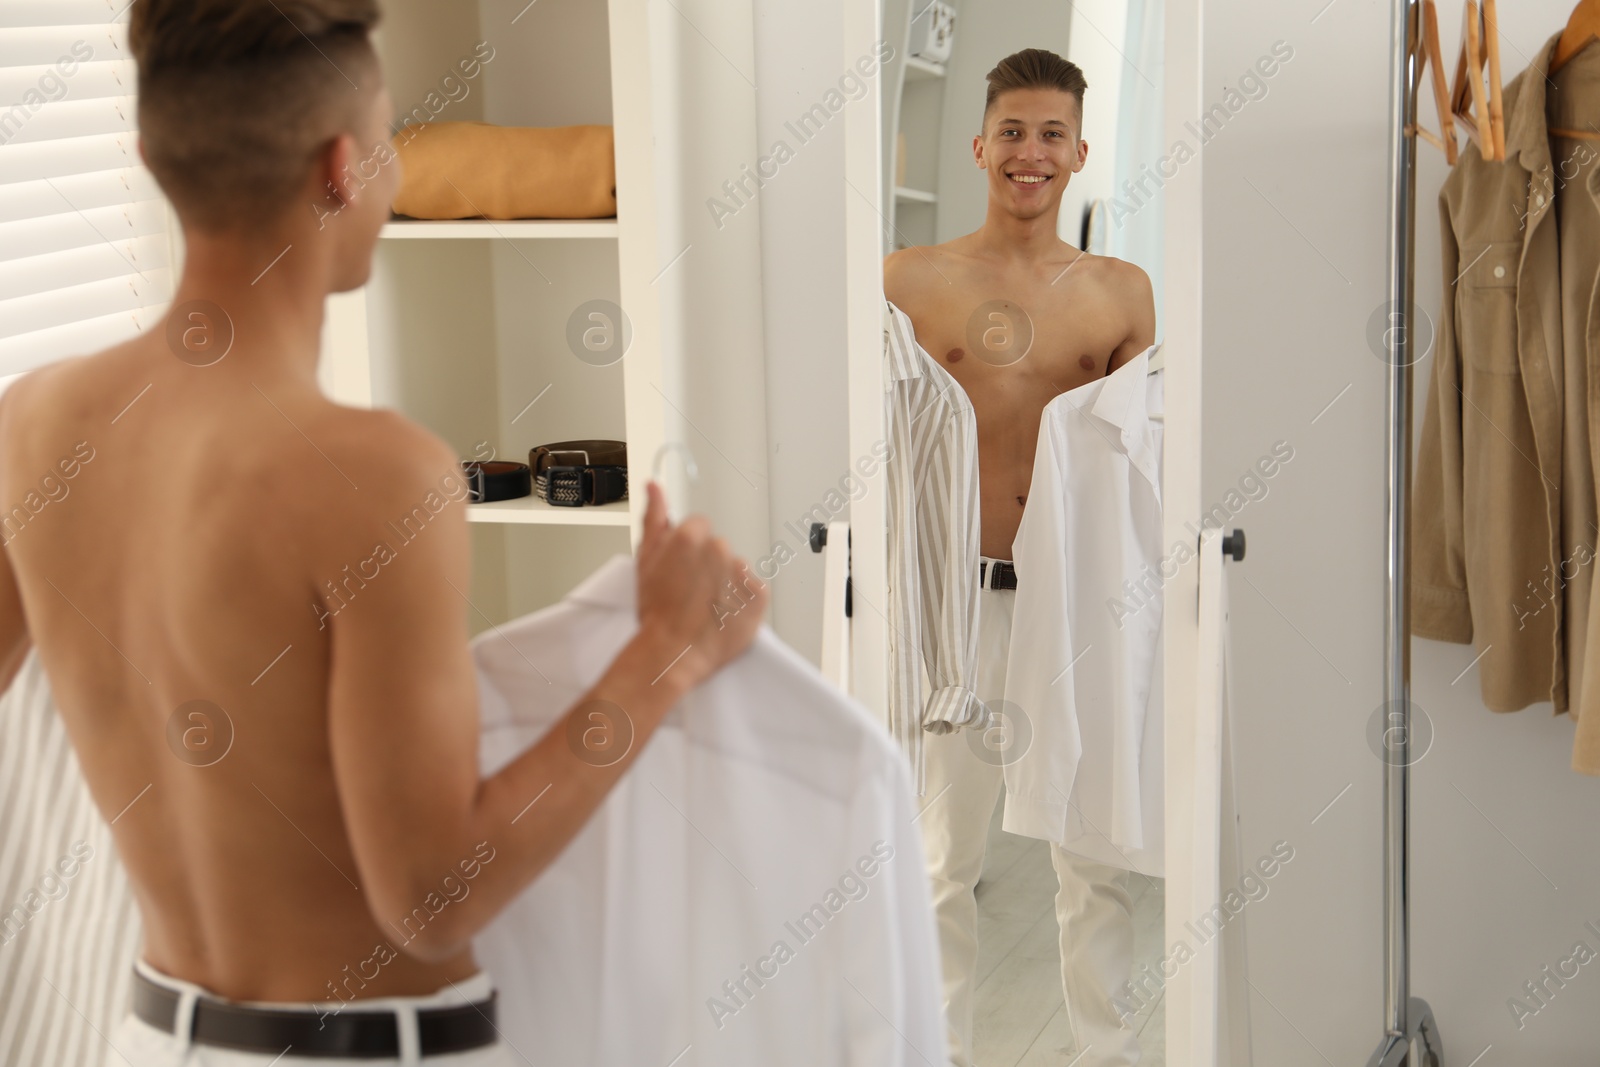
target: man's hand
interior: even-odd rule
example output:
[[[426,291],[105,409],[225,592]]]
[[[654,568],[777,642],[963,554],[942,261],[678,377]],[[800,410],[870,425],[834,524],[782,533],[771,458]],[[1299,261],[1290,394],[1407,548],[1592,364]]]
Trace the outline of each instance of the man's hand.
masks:
[[[745,561],[733,554],[724,538],[712,534],[708,519],[694,514],[675,526],[669,520],[662,488],[652,480],[646,486],[649,497],[641,540],[636,553],[637,601],[641,630],[652,632],[664,647],[683,651],[670,669],[680,673],[685,690],[694,687],[746,650],[753,640],[764,617],[769,598],[768,586],[751,573]]]

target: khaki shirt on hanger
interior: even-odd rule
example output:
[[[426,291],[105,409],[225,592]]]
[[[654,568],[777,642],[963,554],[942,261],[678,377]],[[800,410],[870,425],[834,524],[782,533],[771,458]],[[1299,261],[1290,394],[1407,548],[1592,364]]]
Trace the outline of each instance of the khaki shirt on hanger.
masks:
[[[1485,162],[1476,147],[1467,146],[1440,191],[1443,293],[1429,396],[1423,419],[1412,505],[1412,632],[1419,637],[1476,645],[1483,702],[1490,710],[1506,712],[1551,700],[1557,713],[1571,710],[1581,723],[1572,766],[1587,773],[1600,773],[1600,695],[1591,683],[1587,700],[1569,699],[1566,658],[1562,649],[1563,559],[1561,540],[1563,413],[1562,292],[1553,171],[1546,117],[1546,78],[1558,32],[1505,89],[1506,161]],[[1589,630],[1590,648],[1600,656],[1600,630]],[[1589,431],[1600,435],[1594,406],[1589,406]],[[1575,187],[1566,196],[1591,195]]]

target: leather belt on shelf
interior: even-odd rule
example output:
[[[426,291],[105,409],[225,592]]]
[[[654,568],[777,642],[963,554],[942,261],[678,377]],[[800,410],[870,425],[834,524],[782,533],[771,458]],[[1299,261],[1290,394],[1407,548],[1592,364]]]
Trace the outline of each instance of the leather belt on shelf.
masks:
[[[528,453],[535,494],[550,504],[558,506],[599,505],[627,499],[628,489],[626,445],[620,441],[595,439],[564,441],[537,446]]]
[[[1012,561],[996,561],[991,575],[986,576],[986,566],[988,561],[980,560],[979,568],[980,580],[980,587],[987,587],[997,589],[1017,589],[1017,582],[1015,569]]]
[[[511,461],[462,461],[461,465],[469,487],[469,503],[488,502],[524,497],[532,494],[532,482],[530,468],[523,463]]]
[[[194,1004],[191,1039],[194,1043],[289,1057],[394,1058],[401,1054],[397,1014],[393,1011],[366,1011],[342,1005],[337,1012],[308,1009],[265,1009],[201,995]],[[419,1008],[416,1012],[420,1056],[424,1057],[445,1055],[492,1045],[496,1039],[496,992],[474,1004],[436,1008]],[[135,970],[131,999],[134,1015],[165,1033],[175,1033],[180,994]]]

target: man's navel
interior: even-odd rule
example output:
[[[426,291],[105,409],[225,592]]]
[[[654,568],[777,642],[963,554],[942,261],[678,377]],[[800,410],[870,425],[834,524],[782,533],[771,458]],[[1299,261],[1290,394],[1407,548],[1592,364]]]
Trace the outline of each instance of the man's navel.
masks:
[[[953,363],[962,359],[964,355],[964,350],[958,347],[950,350],[947,355],[948,362]]]
[[[1015,498],[1019,504],[1025,506],[1025,502],[1026,498],[1025,495],[1019,495]]]

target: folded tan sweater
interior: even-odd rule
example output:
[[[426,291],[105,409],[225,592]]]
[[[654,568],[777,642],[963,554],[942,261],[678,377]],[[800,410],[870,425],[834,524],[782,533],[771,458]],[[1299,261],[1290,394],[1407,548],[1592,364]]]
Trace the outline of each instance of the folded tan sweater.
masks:
[[[421,219],[607,218],[617,215],[613,127],[596,125],[549,128],[506,127],[477,122],[454,122],[405,127],[392,139],[402,164],[401,186],[392,206],[397,213]]]

